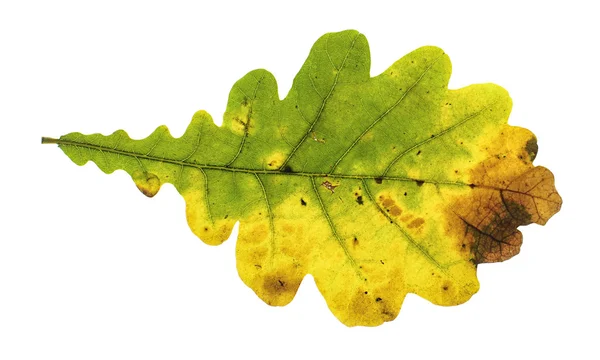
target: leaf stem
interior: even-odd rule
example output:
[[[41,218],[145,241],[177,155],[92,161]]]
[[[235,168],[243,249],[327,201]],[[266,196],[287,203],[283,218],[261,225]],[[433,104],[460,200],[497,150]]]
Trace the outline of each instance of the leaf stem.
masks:
[[[54,138],[46,137],[42,137],[41,139],[41,143],[44,144],[58,144],[59,140]]]

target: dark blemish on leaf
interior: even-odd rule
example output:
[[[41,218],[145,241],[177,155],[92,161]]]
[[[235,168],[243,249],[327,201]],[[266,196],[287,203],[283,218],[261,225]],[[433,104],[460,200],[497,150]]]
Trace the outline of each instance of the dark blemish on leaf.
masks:
[[[443,286],[443,290],[446,291],[448,290],[448,286]]]
[[[419,185],[419,187],[423,186],[424,182],[423,180],[415,180],[415,181],[418,187]]]
[[[466,248],[466,244],[463,243],[461,246],[463,249]]]
[[[313,131],[311,134],[312,139],[317,142],[321,143],[325,143],[325,139],[323,138],[319,139],[317,136],[316,132]]]
[[[132,174],[132,178],[134,182],[137,187],[144,195],[148,197],[152,197],[156,195],[159,190],[161,185],[158,177],[154,173],[137,171]]]
[[[382,259],[381,261],[380,259],[380,262],[383,266],[385,264]]]
[[[525,148],[530,157],[530,161],[532,161],[533,162],[537,155],[538,149],[537,141],[535,137],[529,140],[526,144]]]
[[[540,207],[538,201],[531,200],[530,196],[535,196],[541,199],[550,199],[557,193],[552,183],[548,189],[538,189],[532,193],[522,191],[522,189],[531,189],[533,184],[541,184],[549,180],[553,180],[551,173],[543,168],[534,168],[514,179],[505,179],[498,183],[498,187],[507,189],[500,190],[498,196],[491,197],[480,195],[474,192],[473,197],[477,204],[476,210],[465,211],[459,217],[464,224],[465,233],[464,238],[459,244],[465,243],[470,251],[475,264],[505,261],[519,253],[524,238],[517,227],[535,222],[542,223],[560,208],[560,203],[553,208]],[[482,166],[481,170],[485,172],[486,168]],[[508,189],[521,190],[513,192]]]
[[[303,198],[299,199],[302,201],[300,201],[302,206],[306,206],[307,205],[306,200],[305,202]]]
[[[262,215],[262,212],[259,212],[259,215]]]
[[[298,105],[295,105],[295,108],[298,109]]]
[[[376,298],[376,302],[378,302],[382,301],[382,298],[378,297]]]
[[[431,275],[434,276],[436,274],[432,272]]]
[[[293,171],[291,167],[288,165],[284,166],[280,171],[281,171],[285,173],[291,173]]]
[[[476,185],[472,183],[468,185],[470,186],[469,187],[472,189],[476,187]]]
[[[368,294],[368,291],[365,291],[364,293],[365,295]]]
[[[262,269],[262,266],[258,264],[253,265],[258,269]]]
[[[225,219],[229,218],[228,217],[228,214],[226,214],[224,218]]]
[[[363,205],[364,204],[362,196],[358,196],[356,199],[356,201],[359,205]]]
[[[421,154],[421,150],[418,150],[417,155],[416,153],[417,156]]]
[[[431,138],[434,138],[436,136],[433,134],[432,133]]]
[[[284,274],[278,274],[276,275],[267,275],[264,280],[262,288],[262,292],[269,298],[277,298],[283,296],[285,297],[295,293],[300,283],[299,283],[297,279],[288,277]],[[270,304],[270,302],[266,302]]]
[[[514,201],[504,199],[504,197],[502,194],[503,202],[504,206],[509,213],[512,218],[519,221],[523,224],[528,224],[532,222],[532,215],[528,212],[526,207],[519,203]]]
[[[335,192],[335,188],[336,188],[340,185],[334,185],[328,181],[324,181],[321,185],[325,187],[327,189],[333,193]]]
[[[404,192],[404,196],[407,196],[407,192]]]
[[[359,241],[356,236],[355,238],[354,236],[353,241],[353,245],[356,246],[359,244]]]
[[[208,231],[208,228],[206,227],[205,226],[204,231]]]
[[[425,223],[424,219],[420,218],[415,218],[411,223],[406,226],[409,228],[415,228],[419,227]]]
[[[378,178],[374,178],[375,182],[378,184],[382,184],[383,180],[383,178],[381,177],[376,177]]]
[[[248,104],[248,99],[245,97],[244,97],[241,104],[243,106],[247,106]]]

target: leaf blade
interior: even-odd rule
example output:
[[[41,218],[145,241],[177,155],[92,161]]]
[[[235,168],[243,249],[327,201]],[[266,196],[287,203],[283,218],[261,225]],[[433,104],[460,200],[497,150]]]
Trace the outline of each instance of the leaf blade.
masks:
[[[327,34],[316,42],[285,99],[279,100],[276,79],[266,70],[253,70],[233,85],[221,128],[215,125],[208,113],[197,112],[185,133],[176,140],[163,125],[145,139],[133,140],[122,130],[107,136],[70,133],[54,141],[79,166],[93,160],[106,174],[121,168],[130,174],[139,191],[152,198],[164,183],[172,183],[186,201],[186,214],[191,230],[207,244],[217,245],[228,238],[236,221],[241,221],[236,251],[239,277],[270,305],[285,305],[292,300],[305,274],[312,274],[331,311],[345,324],[374,326],[396,318],[406,293],[413,292],[438,305],[456,305],[468,300],[480,288],[475,271],[478,263],[503,261],[517,254],[523,238],[517,228],[533,222],[543,224],[560,209],[561,199],[554,187],[554,178],[548,169],[532,166],[538,147],[530,131],[506,124],[513,103],[505,90],[493,84],[479,84],[456,90],[447,90],[451,67],[448,56],[438,47],[422,47],[402,58],[377,77],[369,77],[370,57],[366,38],[355,31]]]

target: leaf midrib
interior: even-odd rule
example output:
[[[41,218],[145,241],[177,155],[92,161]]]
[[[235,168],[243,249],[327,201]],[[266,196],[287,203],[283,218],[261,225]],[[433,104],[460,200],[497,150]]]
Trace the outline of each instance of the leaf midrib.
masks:
[[[516,193],[547,201],[554,202],[548,199],[517,190],[479,183],[470,183],[458,181],[452,181],[429,179],[424,179],[396,176],[364,174],[354,174],[295,172],[287,172],[282,169],[253,169],[234,167],[230,167],[223,165],[200,164],[189,162],[185,160],[176,160],[111,148],[99,145],[74,141],[70,140],[58,139],[43,137],[43,143],[54,143],[58,145],[80,147],[98,151],[128,156],[133,158],[166,163],[205,170],[213,170],[229,172],[237,172],[255,175],[297,176],[313,178],[320,177],[326,177],[334,179],[351,179],[362,180],[412,182],[435,185],[442,185],[486,189]]]
[[[360,180],[366,179],[396,181],[413,182],[419,182],[440,185],[474,186],[471,184],[459,182],[431,180],[397,176],[361,174],[318,173],[306,172],[283,171],[283,169],[257,169],[234,167],[223,165],[202,164],[181,160],[170,159],[146,154],[112,148],[94,144],[62,139],[48,139],[48,143],[55,143],[61,146],[69,146],[80,147],[105,153],[117,154],[134,158],[165,163],[182,166],[208,170],[217,170],[229,172],[239,172],[251,174],[260,174],[286,176],[320,177],[356,179]]]

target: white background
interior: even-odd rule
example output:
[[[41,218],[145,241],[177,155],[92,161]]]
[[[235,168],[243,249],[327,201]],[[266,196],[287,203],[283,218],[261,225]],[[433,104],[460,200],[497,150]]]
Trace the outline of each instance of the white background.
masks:
[[[598,358],[599,315],[598,306],[599,273],[598,196],[597,192],[599,71],[597,10],[584,2],[472,3],[412,1],[408,3],[302,1],[254,2],[211,1],[202,3],[103,1],[93,5],[79,1],[3,1],[0,7],[0,189],[0,359],[184,359],[240,357],[247,358],[371,358],[506,359],[558,357],[576,359]],[[183,199],[167,184],[153,200],[142,195],[122,170],[107,177],[91,164],[78,168],[54,145],[40,145],[40,136],[56,137],[72,131],[109,133],[122,128],[135,138],[145,137],[158,125],[167,124],[176,137],[182,134],[196,109],[208,110],[219,124],[231,85],[248,71],[265,67],[276,76],[283,98],[313,43],[323,33],[351,28],[364,32],[370,43],[374,76],[400,57],[423,44],[442,47],[454,62],[450,88],[485,82],[499,83],[509,91],[515,103],[509,123],[530,128],[539,138],[538,164],[549,167],[556,174],[556,185],[564,200],[563,210],[544,227],[533,225],[522,229],[525,241],[520,255],[502,264],[481,265],[478,272],[482,290],[463,306],[444,308],[409,294],[397,320],[376,328],[346,328],[330,313],[310,276],[305,279],[294,301],[287,307],[273,308],[264,304],[237,277],[234,258],[235,236],[220,247],[207,247],[190,232],[185,220]]]

